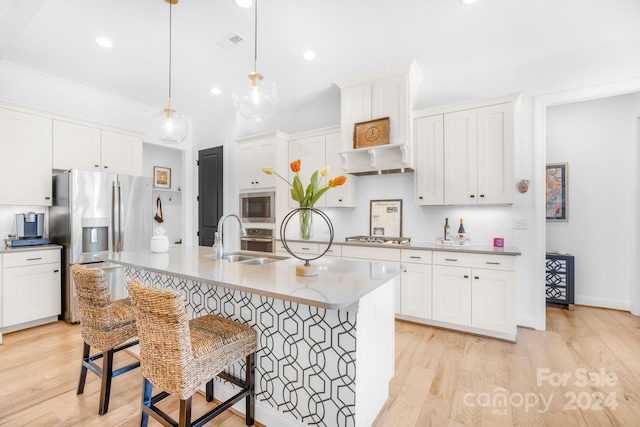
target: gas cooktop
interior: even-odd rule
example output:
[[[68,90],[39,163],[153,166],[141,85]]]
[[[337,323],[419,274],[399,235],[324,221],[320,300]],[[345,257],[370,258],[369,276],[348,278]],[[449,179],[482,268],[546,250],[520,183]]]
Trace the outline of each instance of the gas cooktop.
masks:
[[[386,244],[394,244],[399,245],[408,244],[412,238],[408,237],[392,237],[378,236],[375,235],[371,236],[356,236],[346,237],[344,241],[351,242],[375,243]]]

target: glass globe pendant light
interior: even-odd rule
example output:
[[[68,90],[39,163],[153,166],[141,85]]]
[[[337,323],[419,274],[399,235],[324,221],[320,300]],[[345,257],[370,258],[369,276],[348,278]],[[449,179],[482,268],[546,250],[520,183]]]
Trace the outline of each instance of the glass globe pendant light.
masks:
[[[169,5],[169,71],[168,94],[168,104],[167,108],[158,110],[152,117],[151,128],[151,133],[161,141],[170,144],[178,144],[186,138],[187,134],[187,123],[184,117],[171,108],[171,92],[172,40],[172,5],[177,4],[179,0],[165,0]]]
[[[247,74],[252,83],[240,89],[235,89],[232,94],[235,107],[238,113],[245,118],[254,122],[260,122],[269,119],[275,112],[279,103],[278,92],[275,83],[265,80],[263,76],[257,72],[257,6],[258,0],[255,0],[255,12],[254,21],[255,25],[254,32],[254,53],[253,72]]]

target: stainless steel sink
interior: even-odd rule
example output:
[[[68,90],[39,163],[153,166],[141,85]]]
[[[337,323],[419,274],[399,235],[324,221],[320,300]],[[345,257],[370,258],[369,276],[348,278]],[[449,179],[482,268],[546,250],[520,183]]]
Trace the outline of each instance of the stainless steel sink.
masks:
[[[280,260],[287,259],[287,257],[274,255],[268,254],[270,255],[258,253],[232,252],[225,255],[221,258],[222,261],[247,265],[260,265],[278,261]],[[216,258],[212,255],[206,255],[205,258]]]

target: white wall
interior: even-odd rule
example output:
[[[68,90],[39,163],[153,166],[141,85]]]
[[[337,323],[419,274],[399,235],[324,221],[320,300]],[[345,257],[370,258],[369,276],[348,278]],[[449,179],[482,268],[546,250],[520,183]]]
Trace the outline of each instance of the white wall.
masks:
[[[637,286],[631,279],[635,276],[637,241],[630,227],[634,228],[637,221],[637,177],[638,161],[637,138],[635,134],[635,118],[640,112],[636,107],[639,94],[624,95],[551,107],[547,109],[546,163],[569,162],[568,222],[547,222],[546,230],[547,251],[565,250],[576,257],[575,303],[630,310],[631,286]]]

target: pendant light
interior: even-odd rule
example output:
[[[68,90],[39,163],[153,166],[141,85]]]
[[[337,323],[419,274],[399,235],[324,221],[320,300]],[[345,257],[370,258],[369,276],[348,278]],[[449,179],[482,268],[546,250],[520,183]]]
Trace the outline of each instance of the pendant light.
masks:
[[[279,102],[277,89],[275,83],[267,81],[257,71],[257,64],[258,14],[257,9],[259,0],[255,0],[254,33],[254,55],[253,72],[247,74],[252,83],[240,89],[234,90],[232,95],[235,107],[238,113],[245,118],[254,122],[259,122],[264,121],[271,117],[275,112]]]
[[[177,4],[179,0],[165,0],[169,5],[169,57],[168,102],[167,108],[159,110],[152,116],[151,131],[153,135],[163,142],[170,144],[177,144],[183,141],[187,135],[187,124],[184,117],[171,108],[171,89],[172,43],[172,5]]]

